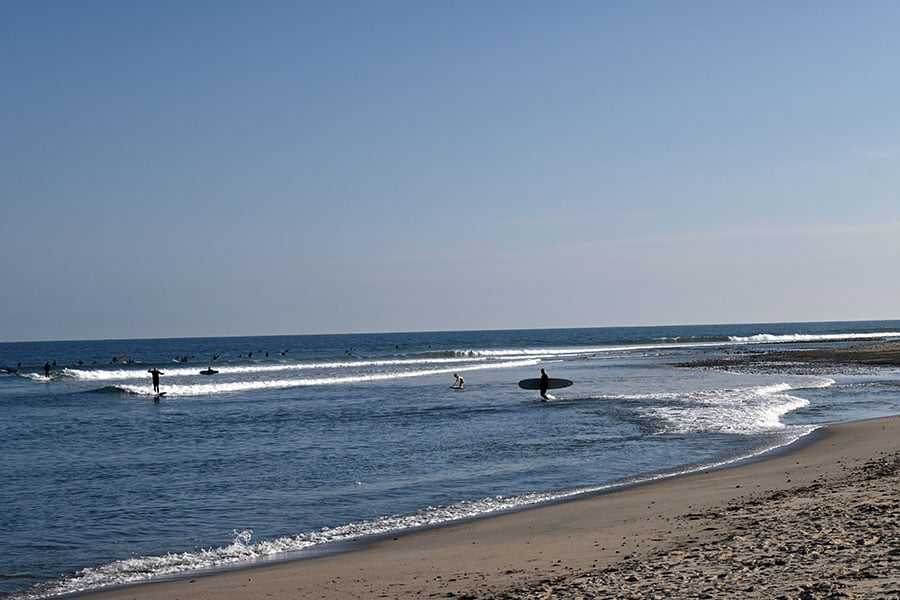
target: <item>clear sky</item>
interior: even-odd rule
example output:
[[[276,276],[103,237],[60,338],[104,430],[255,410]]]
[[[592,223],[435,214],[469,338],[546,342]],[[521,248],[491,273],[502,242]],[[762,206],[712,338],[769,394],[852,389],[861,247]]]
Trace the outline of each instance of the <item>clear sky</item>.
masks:
[[[0,340],[107,338],[558,327],[900,318],[900,2],[892,1],[447,1],[78,1],[4,0],[0,5],[0,245],[5,266],[0,285]]]

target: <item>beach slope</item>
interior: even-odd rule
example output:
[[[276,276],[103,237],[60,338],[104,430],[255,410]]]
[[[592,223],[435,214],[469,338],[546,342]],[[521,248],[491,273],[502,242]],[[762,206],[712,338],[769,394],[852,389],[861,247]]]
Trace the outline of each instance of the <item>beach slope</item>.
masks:
[[[894,567],[900,558],[900,512],[898,508],[900,416],[829,426],[785,451],[750,463],[655,482],[553,505],[417,532],[374,542],[353,551],[247,569],[108,590],[84,595],[91,600],[149,600],[359,598],[533,598],[590,596],[636,598],[703,595],[821,597],[835,593],[867,597],[900,597],[900,579]]]

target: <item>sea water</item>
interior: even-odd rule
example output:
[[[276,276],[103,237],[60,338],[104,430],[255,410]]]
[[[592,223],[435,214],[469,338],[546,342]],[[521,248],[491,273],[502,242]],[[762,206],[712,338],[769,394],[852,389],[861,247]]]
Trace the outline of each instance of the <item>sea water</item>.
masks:
[[[794,442],[824,424],[900,413],[900,373],[897,369],[846,367],[732,369],[688,368],[682,363],[734,354],[825,347],[900,338],[900,321],[217,338],[0,343],[0,401],[0,597],[36,598],[332,551],[366,538],[521,508],[744,459]],[[547,402],[515,385],[519,379],[539,376],[541,370],[576,382]],[[153,393],[149,368],[161,370],[159,399]],[[455,373],[466,379],[464,390],[452,389]]]

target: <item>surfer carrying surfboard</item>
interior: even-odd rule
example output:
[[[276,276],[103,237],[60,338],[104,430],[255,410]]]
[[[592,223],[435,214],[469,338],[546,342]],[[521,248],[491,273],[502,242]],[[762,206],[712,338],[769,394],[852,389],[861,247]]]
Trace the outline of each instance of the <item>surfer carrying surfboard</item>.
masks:
[[[540,395],[542,399],[547,400],[547,392],[549,385],[549,377],[544,368],[541,369],[540,388]]]
[[[154,392],[159,393],[159,375],[165,374],[154,367],[153,369],[149,369],[148,372],[151,373],[152,379],[152,383]]]
[[[541,401],[555,400],[556,398],[547,392],[548,390],[568,387],[573,385],[573,381],[567,379],[555,378],[550,378],[546,373],[545,369],[541,369],[541,377],[524,379],[518,382],[519,388],[530,390],[539,390]]]

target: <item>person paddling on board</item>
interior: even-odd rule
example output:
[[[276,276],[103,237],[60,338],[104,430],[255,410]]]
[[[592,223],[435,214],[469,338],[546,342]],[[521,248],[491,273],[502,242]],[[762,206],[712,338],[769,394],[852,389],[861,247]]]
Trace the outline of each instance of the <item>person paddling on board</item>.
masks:
[[[152,376],[152,381],[153,389],[155,393],[159,394],[159,375],[165,374],[154,367],[153,369],[149,369],[148,371]]]
[[[549,377],[546,372],[544,368],[541,369],[540,388],[540,395],[543,401],[548,400],[547,396],[547,392],[549,385]]]

